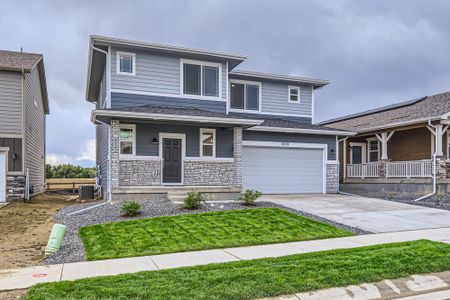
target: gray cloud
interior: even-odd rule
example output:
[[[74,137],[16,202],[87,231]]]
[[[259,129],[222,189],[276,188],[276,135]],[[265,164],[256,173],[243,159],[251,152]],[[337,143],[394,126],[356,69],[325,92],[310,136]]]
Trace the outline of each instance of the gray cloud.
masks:
[[[92,105],[84,100],[89,34],[96,34],[241,53],[250,57],[240,68],[328,79],[332,83],[316,93],[316,120],[321,120],[382,105],[449,90],[450,74],[450,17],[450,2],[445,0],[425,1],[413,0],[343,1],[260,1],[179,0],[167,1],[31,1],[30,2],[2,1],[0,15],[1,48],[16,50],[23,46],[26,51],[44,53],[51,105],[51,114],[48,119],[47,140],[48,152],[56,159],[91,165],[89,151],[95,131],[88,119]]]

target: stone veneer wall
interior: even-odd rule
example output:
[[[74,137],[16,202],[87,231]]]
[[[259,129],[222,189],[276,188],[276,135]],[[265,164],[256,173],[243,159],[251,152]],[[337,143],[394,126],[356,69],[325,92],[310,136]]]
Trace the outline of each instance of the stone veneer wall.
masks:
[[[161,184],[161,160],[119,160],[119,186],[152,186]]]
[[[233,145],[234,165],[235,171],[234,180],[234,184],[237,186],[242,187],[243,178],[242,175],[242,170],[243,162],[242,164],[243,152],[242,145],[243,131],[242,127],[234,127],[233,130]]]
[[[24,195],[25,185],[25,176],[23,175],[7,175],[6,182],[6,200],[9,201],[19,200],[23,199]]]
[[[327,163],[326,168],[326,192],[329,193],[337,193],[339,189],[339,164],[337,163]]]
[[[188,159],[184,161],[184,184],[193,186],[197,185],[202,186],[207,186],[211,185],[220,186],[235,185],[235,178],[236,170],[234,161],[194,160],[188,160]]]

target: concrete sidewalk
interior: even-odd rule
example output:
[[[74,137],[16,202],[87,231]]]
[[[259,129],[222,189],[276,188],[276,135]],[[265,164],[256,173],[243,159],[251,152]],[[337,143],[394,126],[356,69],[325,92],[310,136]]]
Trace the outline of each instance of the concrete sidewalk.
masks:
[[[275,257],[328,250],[359,247],[387,243],[409,241],[424,239],[450,243],[450,227],[445,228],[366,235],[329,239],[254,246],[177,253],[117,259],[82,262],[6,270],[0,270],[0,291],[27,288],[38,283],[53,282],[100,276],[114,275],[144,271],[149,271],[215,263],[219,263],[260,258]]]

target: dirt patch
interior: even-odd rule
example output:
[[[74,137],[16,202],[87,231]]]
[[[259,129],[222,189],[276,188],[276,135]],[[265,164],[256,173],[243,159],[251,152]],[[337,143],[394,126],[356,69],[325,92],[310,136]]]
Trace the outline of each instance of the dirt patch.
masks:
[[[0,254],[0,269],[17,268],[29,266],[39,265],[44,257],[44,252],[51,228],[54,222],[53,215],[60,209],[73,203],[76,203],[74,196],[64,195],[54,195],[42,194],[33,198],[29,203],[19,202],[12,202],[5,206],[0,208]]]
[[[25,294],[26,296],[27,290],[25,289],[19,289],[21,290],[6,291],[0,292],[0,299],[7,300],[15,300],[24,298]]]

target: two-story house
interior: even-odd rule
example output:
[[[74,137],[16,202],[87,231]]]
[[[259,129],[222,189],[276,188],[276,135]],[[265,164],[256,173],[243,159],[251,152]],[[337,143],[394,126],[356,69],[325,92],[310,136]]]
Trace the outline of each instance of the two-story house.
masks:
[[[0,202],[21,199],[44,191],[45,169],[45,118],[49,111],[48,99],[43,58],[41,54],[7,51],[0,50]]]
[[[98,175],[104,194],[115,199],[149,199],[151,195],[160,196],[178,190],[196,189],[217,198],[226,193],[239,193],[244,189],[254,189],[266,193],[316,193],[337,192],[338,186],[337,141],[339,136],[345,136],[352,133],[312,124],[314,109],[314,91],[329,83],[324,80],[238,70],[235,68],[247,58],[241,55],[97,36],[91,36],[90,42],[86,99],[96,104],[91,116],[96,128]]]

